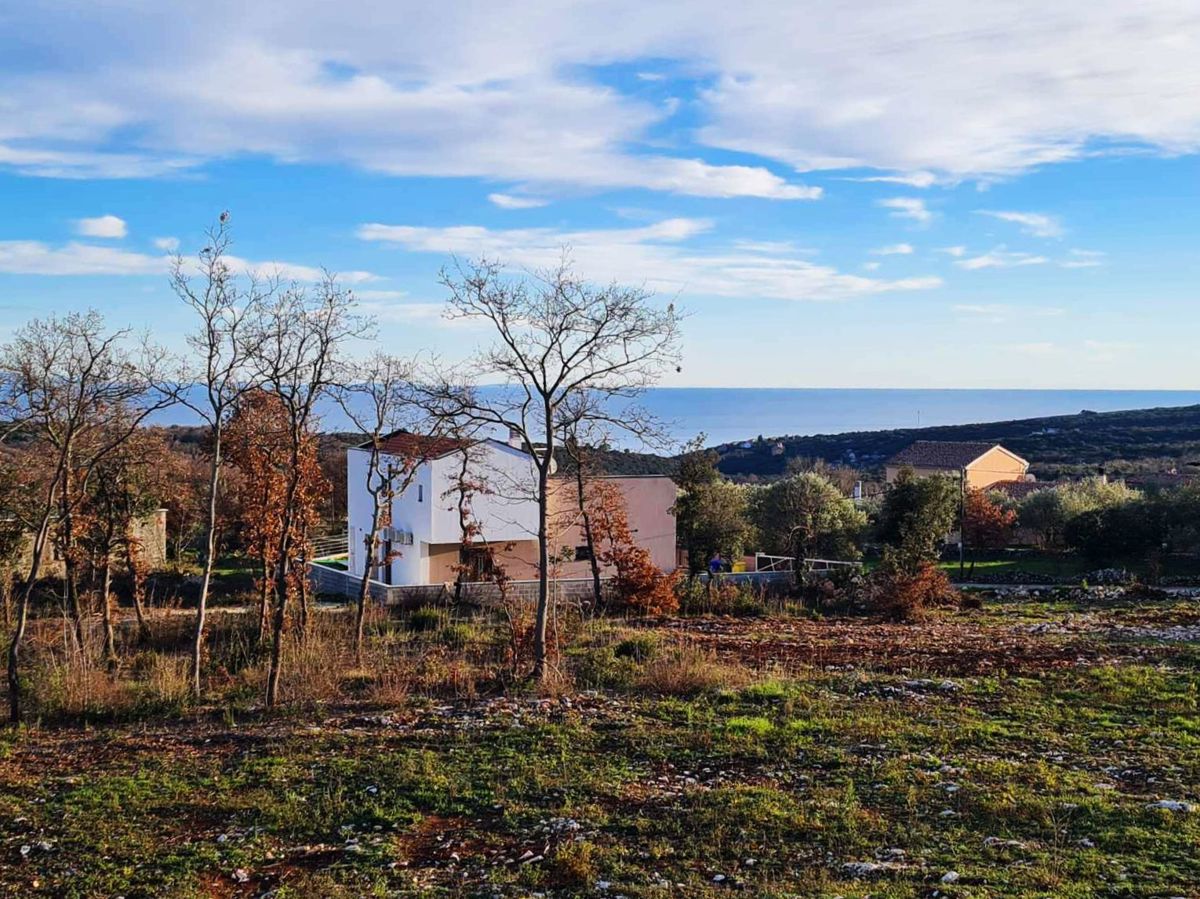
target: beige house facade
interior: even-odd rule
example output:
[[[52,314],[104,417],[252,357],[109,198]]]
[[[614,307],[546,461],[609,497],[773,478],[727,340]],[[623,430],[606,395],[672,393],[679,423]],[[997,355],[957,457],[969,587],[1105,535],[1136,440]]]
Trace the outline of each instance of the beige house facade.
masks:
[[[999,444],[986,442],[961,442],[917,441],[885,462],[886,483],[893,484],[903,468],[910,468],[919,478],[940,475],[961,479],[966,489],[985,489],[997,483],[1028,480],[1029,465],[1027,461]]]
[[[635,542],[649,552],[651,560],[658,568],[668,572],[676,567],[676,532],[674,515],[670,511],[676,499],[676,486],[669,478],[656,476],[608,476],[599,479],[615,486],[624,501],[625,513]],[[551,551],[557,559],[556,576],[563,578],[584,578],[592,575],[581,517],[578,511],[577,490],[574,479],[553,478],[550,508],[551,534],[550,541]],[[534,579],[538,576],[538,542],[531,537],[492,545],[496,559],[509,577],[519,580]],[[447,543],[429,546],[429,583],[454,582],[460,557],[460,543]],[[602,565],[602,576],[611,573]]]

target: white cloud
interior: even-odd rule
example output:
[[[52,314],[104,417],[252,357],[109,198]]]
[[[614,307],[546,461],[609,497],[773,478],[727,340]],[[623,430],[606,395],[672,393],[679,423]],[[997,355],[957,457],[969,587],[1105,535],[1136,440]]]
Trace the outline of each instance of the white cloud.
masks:
[[[46,148],[19,148],[5,143],[0,138],[0,166],[10,168],[17,173],[31,176],[78,180],[87,179],[116,179],[157,177],[178,174],[202,164],[200,159],[157,154],[83,150],[65,151]],[[6,99],[0,88],[0,104]]]
[[[927,188],[933,186],[938,180],[932,172],[919,171],[905,174],[885,175],[852,178],[847,180],[862,182],[893,183],[919,188]]]
[[[0,273],[28,275],[68,276],[89,275],[111,275],[128,276],[151,275],[166,276],[169,266],[169,257],[133,252],[106,246],[73,242],[57,247],[38,241],[0,241]],[[226,260],[234,271],[253,271],[265,276],[275,274],[286,281],[317,282],[323,278],[323,271],[318,268],[285,262],[251,262],[235,256],[227,256]],[[351,271],[338,274],[338,281],[347,284],[356,284],[376,280],[377,276],[365,271]]]
[[[1019,354],[1036,357],[1044,357],[1054,355],[1059,352],[1058,346],[1054,342],[1048,341],[1042,341],[1038,342],[1029,342],[1010,345],[1009,349]]]
[[[167,236],[169,237],[159,237],[154,239],[153,243],[155,247],[166,252],[173,253],[177,251],[180,245],[179,238]]]
[[[1121,341],[1112,341],[1088,339],[1083,341],[1083,353],[1088,361],[1096,363],[1107,363],[1116,361],[1127,356],[1137,348],[1137,344]]]
[[[867,261],[862,264],[862,269],[869,271],[876,271],[881,267],[881,263],[878,261]]]
[[[640,227],[568,231],[546,228],[495,230],[473,225],[438,228],[365,223],[357,232],[363,240],[394,244],[410,251],[471,257],[485,255],[522,268],[539,269],[556,264],[566,246],[579,272],[592,280],[642,283],[661,293],[740,298],[766,298],[796,300],[838,300],[896,291],[931,289],[942,284],[937,276],[886,280],[850,274],[803,259],[787,249],[708,246],[702,253],[684,245],[688,239],[711,233],[712,221],[676,217]]]
[[[526,209],[547,206],[549,201],[534,197],[522,197],[499,193],[489,193],[488,199],[492,204],[505,209]]]
[[[870,251],[872,254],[884,256],[891,255],[909,255],[913,253],[914,249],[912,245],[907,243],[899,243],[888,245],[877,248]]]
[[[1200,8],[1173,0],[1147,0],[1131,16],[1128,5],[1067,0],[1051,7],[1029,0],[990,5],[949,0],[910,0],[888,4],[772,4],[738,4],[739,28],[718,14],[706,28],[727,30],[706,44],[717,57],[721,75],[707,96],[711,120],[703,135],[712,143],[785,160],[802,170],[862,165],[902,172],[921,170],[960,176],[1005,175],[1103,150],[1141,147],[1172,155],[1200,148],[1200,111],[1191,100],[1200,84],[1200,54],[1195,53]]]
[[[549,47],[523,46],[558,36],[539,30],[531,11],[507,12],[483,43],[441,21],[424,26],[408,17],[389,28],[377,7],[349,2],[335,22],[319,11],[291,19],[283,31],[270,28],[229,0],[216,0],[222,28],[190,27],[182,37],[173,21],[142,15],[123,21],[119,10],[95,16],[94,27],[123,34],[124,50],[114,54],[55,22],[56,58],[72,57],[70,63],[48,70],[0,72],[0,145],[25,171],[36,171],[39,161],[18,155],[57,153],[45,173],[54,175],[73,162],[61,156],[63,144],[88,157],[73,160],[89,170],[98,167],[94,155],[135,134],[137,147],[122,148],[126,161],[150,155],[148,174],[171,170],[170,160],[258,154],[284,162],[342,163],[393,175],[488,178],[526,187],[603,189],[636,188],[707,197],[748,196],[781,200],[816,199],[821,189],[794,183],[761,165],[715,165],[704,160],[698,146],[667,154],[649,146],[649,130],[674,114],[670,109],[563,70],[589,61],[590,50],[576,60]],[[509,34],[521,59],[498,53],[500,32]],[[171,59],[161,57],[162,28],[173,34]],[[373,29],[346,29],[346,23],[370,20]],[[476,17],[485,20],[501,10],[488,8]],[[534,30],[512,29],[515,18]],[[86,29],[88,14],[71,23]]]
[[[1138,349],[1138,344],[1129,342],[1086,339],[1081,341],[1066,343],[1045,341],[1015,344],[1008,348],[1023,355],[1038,357],[1053,357],[1070,366],[1093,365],[1107,365],[1127,357]]]
[[[989,268],[1005,268],[1044,264],[1050,261],[1046,257],[1025,252],[1007,251],[1004,246],[1000,246],[984,254],[968,258],[957,259],[955,265],[968,270],[977,270]]]
[[[1056,218],[1042,213],[1010,211],[978,210],[980,214],[1020,225],[1023,232],[1034,236],[1046,238],[1057,238],[1063,236],[1064,230],[1061,224]]]
[[[967,249],[964,245],[956,245],[941,248],[937,251],[956,258],[960,258],[966,255]]]
[[[356,289],[354,292],[355,297],[361,301],[368,302],[377,302],[396,301],[401,300],[408,295],[407,291],[391,289]]]
[[[95,238],[114,239],[124,238],[127,234],[127,225],[124,220],[114,215],[109,214],[97,217],[80,219],[75,222],[75,231],[82,236]]]
[[[1021,306],[998,303],[988,304],[956,304],[951,307],[952,311],[961,317],[976,322],[983,321],[993,324],[998,324],[1035,318],[1057,317],[1065,314],[1065,310],[1058,307]]]
[[[1102,266],[1107,254],[1102,251],[1098,251],[1079,249],[1070,249],[1068,259],[1060,261],[1059,265],[1064,268],[1088,268]]]
[[[167,274],[167,264],[164,258],[102,246],[72,242],[60,247],[52,247],[39,241],[0,241],[0,272],[27,275],[126,275]]]
[[[878,205],[893,210],[890,214],[894,217],[911,219],[923,224],[929,223],[934,214],[928,210],[923,199],[907,197],[895,197],[878,201]]]
[[[260,277],[276,277],[282,280],[309,283],[321,282],[326,276],[326,269],[282,261],[249,261],[233,255],[226,255],[225,260],[233,271],[253,273]],[[378,280],[378,276],[368,271],[354,270],[343,272],[330,269],[329,273],[333,275],[339,284],[346,285],[361,284]]]
[[[950,0],[904,0],[882,5],[750,0],[736,5],[709,0],[656,4],[624,0],[571,7],[511,2],[449,6],[440,16],[414,16],[408,6],[386,7],[373,0],[303,5],[298,14],[279,18],[234,0],[214,0],[208,16],[180,30],[176,4],[83,4],[64,17],[59,3],[22,4],[0,36],[0,164],[28,173],[79,177],[168,175],[212,159],[252,153],[290,162],[342,163],[395,174],[480,177],[522,185],[568,185],[587,188],[638,187],[687,193],[805,198],[812,194],[761,165],[740,168],[702,162],[708,147],[737,150],[798,170],[867,167],[914,187],[944,179],[1002,176],[1111,149],[1176,154],[1200,150],[1200,55],[1195,51],[1200,8],[1177,0],[1145,0],[1134,9],[1117,2],[967,4]],[[658,85],[643,76],[628,86],[606,75],[617,65],[654,78],[662,67],[685,73],[702,87],[686,103],[653,97]],[[121,34],[121,41],[96,41],[96,34]]]

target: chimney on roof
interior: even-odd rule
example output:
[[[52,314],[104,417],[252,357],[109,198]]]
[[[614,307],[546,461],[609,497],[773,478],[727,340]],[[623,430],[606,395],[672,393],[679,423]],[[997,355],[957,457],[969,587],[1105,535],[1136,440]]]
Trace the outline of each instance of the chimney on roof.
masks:
[[[861,480],[857,480],[854,484],[853,489],[852,496],[854,500],[861,500],[863,495],[863,484]]]
[[[525,450],[525,443],[519,432],[516,428],[510,427],[507,442],[509,446],[519,450]]]

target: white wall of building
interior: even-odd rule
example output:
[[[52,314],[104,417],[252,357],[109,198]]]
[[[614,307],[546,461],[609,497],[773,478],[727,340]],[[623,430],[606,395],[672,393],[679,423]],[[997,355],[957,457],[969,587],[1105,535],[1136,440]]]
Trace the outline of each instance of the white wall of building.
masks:
[[[393,501],[391,528],[412,534],[412,545],[393,544],[393,554],[400,554],[391,562],[391,584],[420,584],[429,583],[429,544],[458,543],[461,535],[455,487],[462,458],[455,452],[423,464],[407,490]],[[538,505],[531,499],[535,475],[531,457],[525,452],[494,440],[475,445],[468,477],[489,485],[489,492],[474,495],[471,510],[486,540],[497,542],[534,539],[537,532]],[[365,482],[370,456],[368,449],[350,448],[347,460],[349,571],[360,577],[366,560],[365,538],[370,529],[373,503]],[[383,571],[376,571],[372,577],[386,581]]]

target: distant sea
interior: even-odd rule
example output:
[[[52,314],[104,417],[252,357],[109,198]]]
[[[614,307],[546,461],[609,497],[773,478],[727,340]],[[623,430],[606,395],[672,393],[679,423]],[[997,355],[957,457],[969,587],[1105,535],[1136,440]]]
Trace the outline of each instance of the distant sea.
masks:
[[[1063,390],[827,388],[656,388],[645,393],[641,403],[667,424],[670,435],[681,444],[703,432],[707,446],[736,442],[761,436],[809,435],[998,421],[1077,413],[1085,409],[1096,412],[1200,404],[1200,391],[1106,390]],[[346,430],[349,426],[344,414],[330,403],[321,410],[323,430]],[[158,424],[197,424],[188,410],[177,407],[155,417]]]
[[[824,388],[802,389],[776,388],[660,388],[649,391],[641,403],[670,425],[672,435],[682,442],[703,431],[708,446],[745,440],[759,436],[809,435],[988,422],[1078,413],[1084,409],[1097,412],[1200,404],[1200,391],[1104,390],[1064,390]]]

